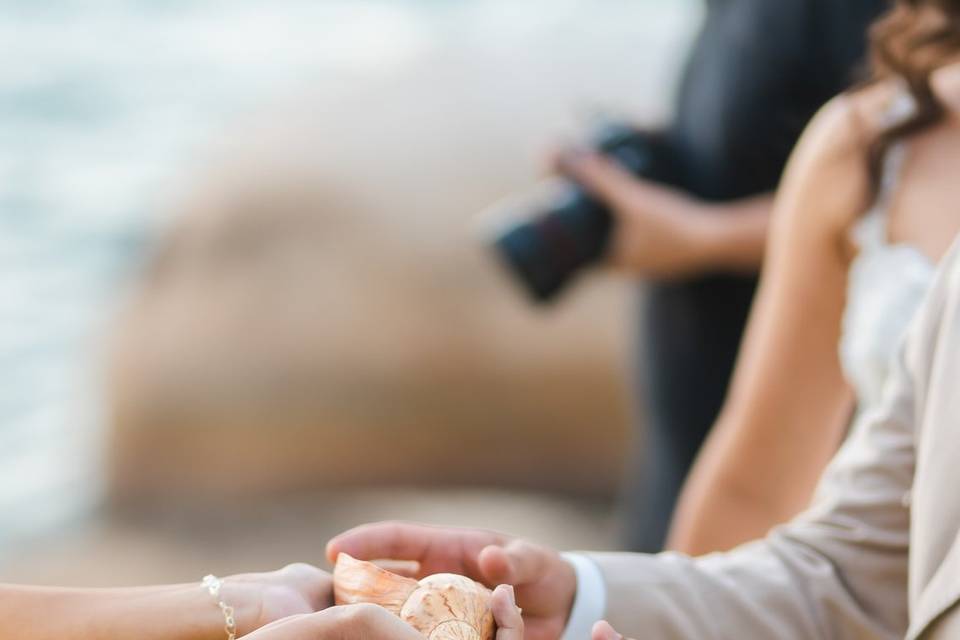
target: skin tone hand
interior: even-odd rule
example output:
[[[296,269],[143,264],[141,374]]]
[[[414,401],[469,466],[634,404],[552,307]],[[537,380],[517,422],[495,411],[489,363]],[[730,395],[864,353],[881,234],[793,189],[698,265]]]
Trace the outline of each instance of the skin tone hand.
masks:
[[[615,630],[610,624],[605,621],[600,621],[594,625],[591,636],[591,640],[624,640],[624,637]]]
[[[615,161],[601,154],[587,151],[568,151],[555,154],[553,162],[555,170],[581,185],[610,206],[616,218],[617,225],[610,239],[609,262],[612,267],[634,275],[671,278],[695,275],[703,272],[721,270],[754,274],[759,268],[763,260],[772,196],[764,195],[723,203],[709,203],[692,197],[681,191],[632,175]]]
[[[490,531],[429,526],[398,522],[385,522],[361,526],[336,537],[326,546],[329,562],[334,563],[338,554],[343,552],[360,559],[368,560],[385,559],[413,561],[420,565],[416,577],[446,572],[463,574],[487,585],[512,584],[516,590],[517,601],[523,609],[527,640],[556,640],[566,626],[576,591],[576,575],[574,569],[554,551],[527,541]]]
[[[115,589],[74,589],[0,585],[0,638],[15,637],[21,640],[44,640],[67,637],[77,640],[110,640],[117,638],[135,637],[144,640],[211,640],[224,637],[224,616],[207,590],[198,582],[189,584]],[[243,637],[262,626],[291,615],[313,613],[332,605],[332,583],[330,575],[310,565],[295,564],[273,572],[246,574],[224,578],[220,594],[221,599],[234,608],[238,635]]]
[[[277,571],[266,573],[242,574],[226,579],[223,589],[224,597],[229,598],[231,592],[253,591],[253,602],[257,602],[257,612],[244,618],[238,611],[238,631],[249,631],[293,615],[312,613],[332,606],[332,580],[329,574],[310,565],[299,563],[289,565]]]
[[[269,625],[246,637],[251,640],[423,640],[423,636],[387,610],[376,605],[360,604],[331,608],[316,614],[294,616]],[[491,606],[498,628],[496,640],[523,640],[524,629],[521,614],[515,603],[513,588],[507,585],[501,585],[494,590]]]

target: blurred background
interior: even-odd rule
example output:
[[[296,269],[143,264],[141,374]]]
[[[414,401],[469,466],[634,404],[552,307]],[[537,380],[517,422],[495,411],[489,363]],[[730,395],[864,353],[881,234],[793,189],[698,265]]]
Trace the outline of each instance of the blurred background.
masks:
[[[540,176],[545,149],[575,137],[589,114],[604,110],[648,124],[663,121],[686,48],[701,16],[694,0],[100,0],[0,1],[0,375],[0,581],[101,585],[195,579],[202,574],[267,569],[293,560],[321,563],[326,538],[364,520],[401,518],[500,528],[567,548],[615,546],[615,498],[627,433],[629,284],[606,277],[586,278],[554,308],[534,309],[486,254],[476,230],[476,212]]]

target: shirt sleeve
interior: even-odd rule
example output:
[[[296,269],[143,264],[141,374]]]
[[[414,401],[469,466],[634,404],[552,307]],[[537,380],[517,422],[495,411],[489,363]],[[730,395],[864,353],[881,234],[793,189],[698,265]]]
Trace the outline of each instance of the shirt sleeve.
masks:
[[[868,638],[889,639],[902,638],[907,628],[907,576],[910,514],[902,498],[911,486],[913,459],[912,438],[905,412],[898,406],[894,413],[876,414],[853,428],[857,431],[836,459],[821,486],[821,498],[809,512],[760,540],[731,551],[693,558],[671,552],[658,555],[622,554],[594,554],[590,556],[602,571],[607,594],[607,619],[619,632],[629,637],[721,639],[735,637],[777,638],[813,640]]]
[[[604,617],[606,606],[606,588],[601,571],[596,563],[586,555],[577,553],[566,553],[562,556],[575,569],[577,580],[577,589],[567,626],[560,640],[586,640],[590,638],[593,625]]]

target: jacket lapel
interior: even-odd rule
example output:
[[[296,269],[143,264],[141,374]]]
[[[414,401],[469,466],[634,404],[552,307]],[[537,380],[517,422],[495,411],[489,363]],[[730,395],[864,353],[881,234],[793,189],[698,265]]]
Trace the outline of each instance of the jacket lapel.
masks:
[[[960,536],[958,536],[943,561],[937,569],[929,583],[924,587],[916,603],[916,607],[911,616],[911,620],[907,635],[907,640],[915,640],[942,614],[960,600]]]

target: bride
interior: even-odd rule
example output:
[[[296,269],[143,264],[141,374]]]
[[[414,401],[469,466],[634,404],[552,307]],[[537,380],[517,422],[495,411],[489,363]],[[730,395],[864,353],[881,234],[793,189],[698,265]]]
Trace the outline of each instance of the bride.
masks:
[[[936,266],[960,230],[960,183],[957,172],[960,141],[960,1],[902,0],[871,30],[874,82],[833,100],[802,137],[779,193],[764,274],[726,406],[684,489],[671,534],[671,547],[694,554],[726,549],[761,536],[806,508],[817,480],[845,434],[851,413],[877,404],[896,348],[931,282]]]

